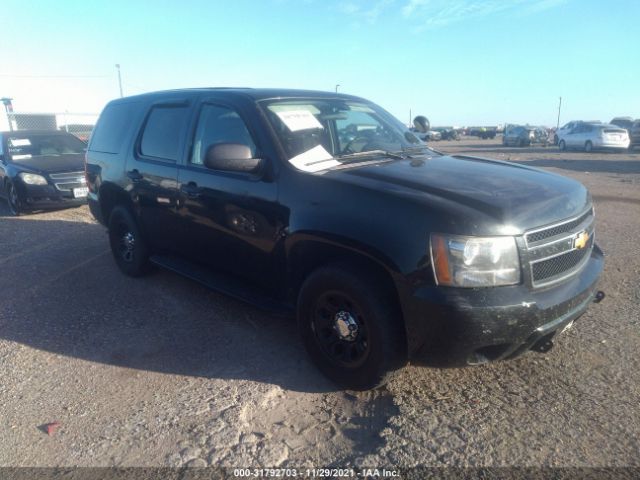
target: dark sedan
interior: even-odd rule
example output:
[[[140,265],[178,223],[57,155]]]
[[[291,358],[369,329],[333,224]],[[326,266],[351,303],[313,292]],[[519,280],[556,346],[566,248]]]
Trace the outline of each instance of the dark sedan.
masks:
[[[23,130],[0,133],[0,195],[6,199],[11,213],[15,215],[29,211],[62,208],[78,206],[86,203],[87,189],[84,174],[84,156],[86,149],[86,144],[67,132]]]
[[[535,143],[543,144],[546,145],[548,135],[545,129],[540,127],[520,126],[511,125],[506,127],[502,142],[506,146],[513,146],[522,147],[529,146]]]

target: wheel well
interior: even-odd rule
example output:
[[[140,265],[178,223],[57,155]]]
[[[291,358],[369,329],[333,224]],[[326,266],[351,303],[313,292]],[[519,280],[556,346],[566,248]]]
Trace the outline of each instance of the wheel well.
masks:
[[[388,270],[378,261],[364,254],[340,246],[313,241],[309,241],[295,246],[289,253],[288,257],[289,273],[289,298],[295,304],[300,289],[307,277],[315,270],[330,264],[340,266],[354,270],[377,282],[389,292],[399,308],[398,292],[394,281]]]
[[[130,208],[133,213],[133,207],[131,199],[127,193],[120,188],[113,185],[108,184],[102,186],[99,193],[101,213],[105,224],[108,225],[110,215],[114,207],[118,205],[123,205]]]

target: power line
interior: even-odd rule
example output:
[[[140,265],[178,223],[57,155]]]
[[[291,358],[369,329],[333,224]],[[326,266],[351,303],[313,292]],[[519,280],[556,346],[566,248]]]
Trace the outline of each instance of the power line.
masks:
[[[108,75],[24,75],[4,74],[0,74],[0,77],[9,78],[108,78]]]

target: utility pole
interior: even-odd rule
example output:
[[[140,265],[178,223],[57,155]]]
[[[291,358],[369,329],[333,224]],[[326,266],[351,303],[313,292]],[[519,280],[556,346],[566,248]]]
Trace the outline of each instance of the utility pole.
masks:
[[[117,70],[118,75],[118,79],[120,95],[121,99],[123,96],[122,82],[121,77],[120,64],[115,64],[115,66]]]
[[[12,98],[6,97],[4,97],[0,99],[0,100],[3,104],[4,105],[8,123],[9,125],[9,130],[12,131],[14,130],[13,125],[13,113]]]
[[[339,86],[340,88],[340,84],[336,84],[335,86],[335,90],[336,94],[338,91]]]
[[[409,120],[408,124],[411,128],[412,124],[412,111],[410,107],[409,112]]]
[[[557,125],[556,129],[559,129],[560,118],[562,102],[562,98],[560,95],[559,99],[558,114],[557,121]]]

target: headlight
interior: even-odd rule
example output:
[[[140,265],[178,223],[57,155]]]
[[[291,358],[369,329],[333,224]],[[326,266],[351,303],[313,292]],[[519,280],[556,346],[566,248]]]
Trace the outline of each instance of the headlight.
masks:
[[[31,185],[46,185],[48,184],[47,180],[43,176],[35,174],[29,173],[20,173],[19,175],[24,183]]]
[[[431,234],[431,256],[436,280],[439,285],[462,287],[485,287],[518,284],[520,280],[520,266],[515,237],[476,237],[452,235]]]

